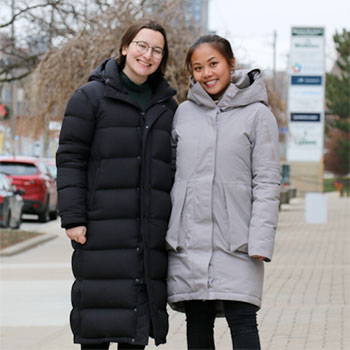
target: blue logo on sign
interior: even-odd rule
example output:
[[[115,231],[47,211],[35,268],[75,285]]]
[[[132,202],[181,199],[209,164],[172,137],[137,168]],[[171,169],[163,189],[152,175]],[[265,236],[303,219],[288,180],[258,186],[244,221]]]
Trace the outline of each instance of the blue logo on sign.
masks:
[[[322,85],[322,76],[292,76],[291,79],[291,84],[294,85]]]

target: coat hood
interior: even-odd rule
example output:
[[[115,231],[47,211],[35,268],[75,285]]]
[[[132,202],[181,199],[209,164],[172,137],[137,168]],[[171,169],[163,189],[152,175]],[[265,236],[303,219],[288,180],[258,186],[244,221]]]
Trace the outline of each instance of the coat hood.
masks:
[[[250,70],[246,69],[244,70],[238,70],[233,72],[231,76],[231,82],[230,84],[220,99],[218,103],[215,102],[198,82],[192,82],[187,98],[191,101],[199,105],[205,106],[209,108],[216,108],[217,106],[222,110],[239,107],[242,107],[257,102],[261,102],[267,105],[268,97],[260,69],[256,69]]]
[[[100,81],[112,86],[118,90],[123,90],[122,85],[120,78],[120,68],[115,58],[107,58],[93,70],[89,77],[88,81]]]
[[[105,81],[106,77],[106,69],[107,63],[112,61],[111,57],[110,59],[106,59],[100,64],[91,72],[89,76],[88,81]],[[111,72],[109,72],[110,74],[111,76]]]

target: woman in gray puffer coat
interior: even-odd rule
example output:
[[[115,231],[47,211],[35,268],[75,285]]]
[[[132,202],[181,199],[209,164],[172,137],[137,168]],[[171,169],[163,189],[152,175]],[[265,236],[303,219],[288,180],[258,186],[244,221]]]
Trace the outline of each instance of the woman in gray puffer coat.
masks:
[[[264,271],[264,262],[271,261],[278,215],[280,171],[279,167],[278,130],[275,118],[267,106],[267,96],[265,86],[259,70],[234,71],[234,57],[228,40],[215,35],[207,35],[198,39],[188,51],[186,63],[193,77],[187,100],[178,107],[174,120],[172,134],[176,149],[176,174],[172,194],[173,207],[167,235],[169,251],[168,286],[168,302],[176,310],[186,312],[188,349],[214,349],[213,329],[215,316],[225,316],[230,327],[234,349],[260,349],[256,318],[256,313],[261,305]]]

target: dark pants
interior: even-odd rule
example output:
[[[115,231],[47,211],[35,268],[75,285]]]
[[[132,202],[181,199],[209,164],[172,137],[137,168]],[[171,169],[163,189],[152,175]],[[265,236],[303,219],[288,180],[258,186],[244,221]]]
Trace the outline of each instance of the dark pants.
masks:
[[[81,344],[81,350],[108,350],[110,344],[108,343],[104,343],[100,344]],[[124,343],[118,343],[118,350],[137,349],[145,349],[145,346],[143,345],[136,345]]]
[[[215,349],[214,338],[214,324],[216,313],[215,300],[209,301],[194,300],[185,302],[185,309],[187,321],[187,345],[189,350],[201,349],[210,350]],[[235,301],[223,301],[224,305],[225,316],[231,331],[233,350],[260,349],[260,344],[256,319],[257,306],[247,303]]]

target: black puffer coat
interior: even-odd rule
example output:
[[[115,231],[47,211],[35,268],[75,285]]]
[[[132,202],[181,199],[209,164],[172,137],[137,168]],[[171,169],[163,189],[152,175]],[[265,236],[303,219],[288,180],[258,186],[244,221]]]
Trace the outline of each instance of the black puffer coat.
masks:
[[[68,103],[62,127],[57,155],[59,210],[64,228],[87,225],[87,241],[83,246],[73,241],[74,252],[72,262],[74,275],[76,279],[72,289],[72,302],[71,325],[76,343],[124,342],[133,343],[140,327],[140,315],[137,309],[140,286],[144,285],[147,291],[153,334],[156,344],[164,343],[168,329],[168,316],[166,310],[167,293],[166,289],[167,257],[165,247],[165,238],[171,207],[169,192],[172,186],[170,132],[176,103],[173,99],[175,92],[162,77],[151,83],[153,94],[145,113],[125,92],[119,78],[119,68],[115,59],[108,59],[91,74],[88,83],[77,90]]]

